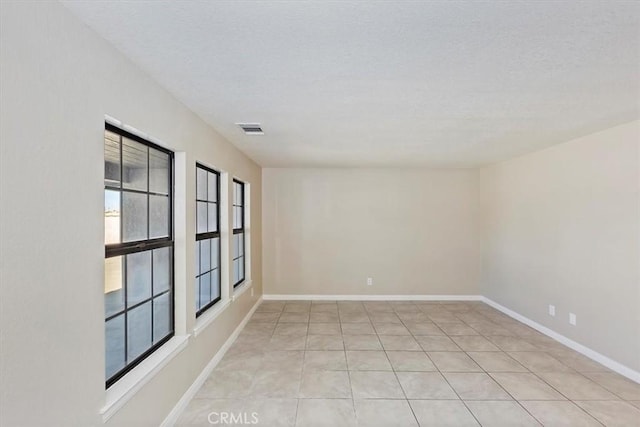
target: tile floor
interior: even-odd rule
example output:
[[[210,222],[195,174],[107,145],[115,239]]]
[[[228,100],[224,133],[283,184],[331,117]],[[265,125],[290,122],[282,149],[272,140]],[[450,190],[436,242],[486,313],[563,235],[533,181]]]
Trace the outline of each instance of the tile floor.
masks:
[[[480,302],[388,302],[266,301],[261,304],[236,341],[178,420],[178,426],[239,425],[280,426],[329,426],[333,427],[366,426],[553,426],[640,426],[640,386]]]

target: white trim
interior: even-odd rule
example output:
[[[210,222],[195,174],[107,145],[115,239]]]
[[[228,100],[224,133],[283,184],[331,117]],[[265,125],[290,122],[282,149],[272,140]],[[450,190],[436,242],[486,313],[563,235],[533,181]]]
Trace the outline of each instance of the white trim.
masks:
[[[178,354],[187,346],[189,335],[184,335],[180,336],[175,336],[157,350],[108,389],[105,393],[105,404],[100,411],[103,423],[105,423],[120,409],[152,378]]]
[[[173,426],[189,403],[223,357],[235,341],[255,311],[262,301],[262,298],[259,298],[238,326],[208,363],[192,384],[183,395],[161,424],[160,427],[169,427]]]
[[[266,294],[261,297],[265,300],[325,300],[348,301],[482,301],[483,296],[477,295],[311,295],[293,294],[289,295],[285,294]]]
[[[522,315],[505,307],[486,297],[482,297],[482,301],[494,308],[550,337],[564,345],[603,365],[612,370],[640,384],[640,372],[634,370],[620,363],[562,335]]]
[[[248,279],[241,284],[236,287],[233,292],[232,301],[234,301],[237,299],[250,288],[252,287],[252,280]]]
[[[212,307],[207,310],[200,316],[196,320],[196,324],[193,331],[195,338],[206,329],[208,325],[220,315],[231,304],[231,300],[227,299],[223,301],[220,301]]]

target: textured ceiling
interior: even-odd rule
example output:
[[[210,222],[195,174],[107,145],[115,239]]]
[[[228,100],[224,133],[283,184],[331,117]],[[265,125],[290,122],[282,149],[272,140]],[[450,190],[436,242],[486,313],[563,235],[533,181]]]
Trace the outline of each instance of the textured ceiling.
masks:
[[[263,166],[473,166],[505,159],[638,118],[640,91],[640,3],[635,1],[431,1],[415,2],[398,0],[385,2],[343,1],[123,1],[66,1],[62,3],[238,147]],[[262,123],[265,136],[244,136],[235,122]]]

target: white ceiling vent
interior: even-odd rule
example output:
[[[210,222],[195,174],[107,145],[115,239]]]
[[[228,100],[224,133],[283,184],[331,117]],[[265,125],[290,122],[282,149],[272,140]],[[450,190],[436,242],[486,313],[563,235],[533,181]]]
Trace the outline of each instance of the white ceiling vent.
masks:
[[[254,123],[237,123],[238,126],[243,130],[245,134],[250,135],[262,135],[264,134],[263,129],[262,129],[260,124]]]

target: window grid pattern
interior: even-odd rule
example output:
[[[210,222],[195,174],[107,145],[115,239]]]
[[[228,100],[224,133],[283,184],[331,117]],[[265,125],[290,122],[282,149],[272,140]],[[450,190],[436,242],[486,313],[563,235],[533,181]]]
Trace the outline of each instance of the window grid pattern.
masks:
[[[173,304],[173,234],[172,219],[173,153],[136,136],[106,123],[105,130],[105,359],[105,386],[109,387],[174,335]]]
[[[220,238],[220,208],[219,204],[220,184],[220,173],[201,164],[196,164],[196,237],[195,260],[196,264],[195,293],[196,318],[221,299]]]
[[[233,282],[235,287],[241,284],[245,279],[245,244],[246,240],[245,225],[245,183],[235,179],[233,181],[234,188],[233,209]]]

